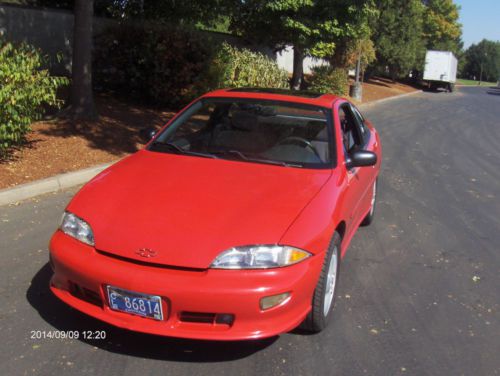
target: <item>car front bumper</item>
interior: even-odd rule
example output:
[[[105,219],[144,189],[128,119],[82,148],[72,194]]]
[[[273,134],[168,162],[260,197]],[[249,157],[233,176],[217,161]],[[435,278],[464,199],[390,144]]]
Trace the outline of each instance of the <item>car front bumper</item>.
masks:
[[[264,338],[287,332],[300,324],[310,310],[312,297],[322,265],[324,254],[315,255],[300,263],[288,267],[265,270],[191,270],[186,268],[164,267],[134,262],[104,254],[58,231],[52,237],[50,244],[51,267],[55,270],[49,286],[57,297],[71,306],[91,316],[115,326],[135,331],[159,335],[185,338],[215,340],[238,340]],[[163,320],[159,321],[116,311],[110,309],[106,292],[107,285],[145,294],[162,296]],[[212,314],[226,314],[235,315],[232,325],[214,322],[194,322],[184,320],[186,312],[199,314],[205,318]],[[262,311],[259,304],[261,298],[290,291],[291,297],[281,305]]]

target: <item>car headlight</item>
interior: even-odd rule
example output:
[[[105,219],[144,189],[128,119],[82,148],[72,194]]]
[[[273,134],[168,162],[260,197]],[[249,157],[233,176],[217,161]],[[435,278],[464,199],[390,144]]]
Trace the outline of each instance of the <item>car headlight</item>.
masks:
[[[252,246],[234,247],[219,254],[209,267],[217,269],[262,269],[282,267],[297,263],[311,256],[309,252],[289,246],[269,245],[256,245]]]
[[[60,228],[62,232],[80,241],[89,245],[94,246],[94,238],[92,230],[89,224],[82,219],[73,214],[69,212],[64,212],[61,222]]]

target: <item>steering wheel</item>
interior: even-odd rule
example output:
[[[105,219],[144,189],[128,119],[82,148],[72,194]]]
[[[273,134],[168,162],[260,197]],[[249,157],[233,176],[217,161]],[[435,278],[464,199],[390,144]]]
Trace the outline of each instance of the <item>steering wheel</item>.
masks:
[[[301,137],[295,136],[289,136],[285,138],[278,142],[278,145],[291,144],[298,144],[305,147],[310,149],[321,162],[322,160],[316,148],[307,140]]]

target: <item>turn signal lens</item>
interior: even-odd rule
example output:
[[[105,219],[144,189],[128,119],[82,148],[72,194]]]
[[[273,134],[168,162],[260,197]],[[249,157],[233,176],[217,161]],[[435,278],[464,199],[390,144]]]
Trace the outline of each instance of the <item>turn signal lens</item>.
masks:
[[[289,264],[293,264],[298,262],[310,256],[310,254],[298,249],[292,249],[288,257],[289,257]]]
[[[271,308],[275,307],[285,302],[286,301],[290,298],[291,294],[290,292],[280,294],[261,298],[260,302],[260,306],[261,310],[267,310]]]

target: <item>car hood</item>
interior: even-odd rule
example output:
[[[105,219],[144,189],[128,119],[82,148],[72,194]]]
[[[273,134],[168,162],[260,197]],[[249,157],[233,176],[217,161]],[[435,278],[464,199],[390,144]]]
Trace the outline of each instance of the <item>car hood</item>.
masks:
[[[93,229],[96,250],[132,259],[172,266],[194,268],[207,268],[219,253],[234,246],[254,244],[276,244],[296,217],[327,181],[331,174],[331,170],[315,170],[154,152],[143,150],[119,162],[97,176],[82,188],[69,205],[67,209],[87,221]],[[140,249],[151,249],[155,257],[146,254]]]

